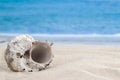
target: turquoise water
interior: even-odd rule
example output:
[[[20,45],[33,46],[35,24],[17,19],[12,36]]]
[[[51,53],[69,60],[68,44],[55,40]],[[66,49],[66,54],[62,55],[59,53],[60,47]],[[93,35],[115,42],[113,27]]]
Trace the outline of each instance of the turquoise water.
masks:
[[[0,0],[0,43],[7,42],[5,41],[10,41],[13,37],[17,35],[26,33],[31,34],[37,39],[40,40],[48,40],[52,42],[58,42],[73,43],[71,42],[81,43],[110,44],[120,44],[120,0]]]
[[[90,34],[94,34],[111,35],[120,33],[120,0],[0,0],[0,33],[19,33],[44,34],[83,34],[87,35]]]

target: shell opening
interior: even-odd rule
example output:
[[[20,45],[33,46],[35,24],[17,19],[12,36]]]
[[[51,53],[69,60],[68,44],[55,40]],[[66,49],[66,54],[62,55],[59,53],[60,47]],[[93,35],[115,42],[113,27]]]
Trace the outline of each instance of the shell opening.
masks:
[[[49,52],[48,54],[45,50],[41,50],[36,48],[37,49],[33,49],[31,52],[31,56],[32,60],[38,63],[43,63],[47,61],[49,57]]]

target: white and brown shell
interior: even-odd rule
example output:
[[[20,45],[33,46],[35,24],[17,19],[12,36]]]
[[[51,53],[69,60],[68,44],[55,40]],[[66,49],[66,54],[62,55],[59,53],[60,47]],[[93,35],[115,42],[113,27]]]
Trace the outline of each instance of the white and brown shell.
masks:
[[[37,41],[33,39],[30,35],[21,35],[19,36],[18,36],[10,42],[8,43],[6,51],[4,56],[9,68],[13,71],[20,72],[28,72],[39,71],[44,69],[51,63],[53,56],[52,52],[51,51],[52,42],[51,44],[46,41],[44,42]]]

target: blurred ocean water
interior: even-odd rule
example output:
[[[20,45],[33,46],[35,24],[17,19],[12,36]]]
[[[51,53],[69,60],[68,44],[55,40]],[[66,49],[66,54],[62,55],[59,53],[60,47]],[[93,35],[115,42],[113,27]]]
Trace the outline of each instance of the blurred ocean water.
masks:
[[[0,0],[0,33],[19,33],[44,34],[88,34],[103,34],[101,35],[108,34],[116,34],[120,33],[120,0]]]
[[[13,36],[20,34],[31,34],[36,38],[40,40],[49,40],[55,42],[81,42],[86,43],[90,42],[99,43],[116,43],[116,44],[120,43],[120,0],[0,0],[0,36],[1,34],[2,38],[0,41],[1,42],[6,39],[5,36],[7,36],[7,40],[9,41]]]

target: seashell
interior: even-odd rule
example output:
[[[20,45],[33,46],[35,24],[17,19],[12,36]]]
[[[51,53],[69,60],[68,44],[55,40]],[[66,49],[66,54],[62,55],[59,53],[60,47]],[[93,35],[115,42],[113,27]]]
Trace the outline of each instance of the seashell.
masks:
[[[10,40],[12,41],[8,43],[7,48],[5,52],[5,55],[4,56],[8,66],[12,71],[19,72],[28,72],[39,71],[44,69],[52,62],[53,56],[51,49],[51,47],[53,44],[54,43],[50,43],[46,41],[42,42],[43,41],[38,41],[34,39],[29,35],[21,35],[16,37],[12,40]]]

